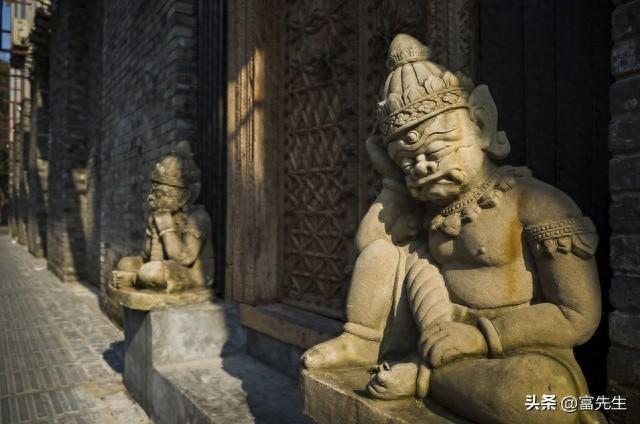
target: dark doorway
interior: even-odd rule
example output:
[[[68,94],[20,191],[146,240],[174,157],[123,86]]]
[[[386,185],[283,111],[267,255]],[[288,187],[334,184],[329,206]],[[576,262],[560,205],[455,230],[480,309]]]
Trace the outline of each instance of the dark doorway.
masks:
[[[594,337],[586,344],[576,349],[576,355],[584,371],[592,393],[599,394],[606,393],[606,357],[609,344],[607,318],[610,309],[608,297],[611,275],[609,264],[609,240],[608,135],[609,109],[608,90],[611,80],[609,69],[611,7],[610,2],[598,0],[479,0],[479,47],[478,82],[488,84],[499,109],[499,128],[506,131],[512,146],[509,163],[528,166],[536,177],[561,189],[574,199],[584,214],[592,218],[599,232],[600,240],[597,256],[603,299],[603,319]]]

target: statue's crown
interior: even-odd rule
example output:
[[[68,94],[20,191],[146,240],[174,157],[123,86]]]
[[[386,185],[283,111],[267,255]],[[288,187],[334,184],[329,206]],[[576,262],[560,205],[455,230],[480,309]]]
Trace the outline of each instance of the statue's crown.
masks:
[[[171,153],[162,158],[155,166],[152,172],[152,181],[158,183],[170,185],[176,187],[187,189],[193,184],[200,182],[200,171],[193,158],[193,154],[189,141],[179,141],[176,145]]]
[[[467,106],[467,100],[473,87],[472,80],[460,73],[453,73],[430,61],[430,51],[427,47],[414,38],[406,34],[397,34],[390,44],[387,63],[390,72],[385,84],[382,95],[382,100],[378,103],[379,125],[385,141],[391,140],[396,135],[442,112]]]

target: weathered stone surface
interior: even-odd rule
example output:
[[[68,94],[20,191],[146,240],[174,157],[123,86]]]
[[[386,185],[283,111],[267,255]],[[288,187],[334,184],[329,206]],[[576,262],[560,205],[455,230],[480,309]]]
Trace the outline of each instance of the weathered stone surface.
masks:
[[[620,395],[626,399],[626,410],[612,411],[611,410],[609,418],[611,423],[634,424],[640,422],[640,391],[635,387],[630,387],[618,384],[614,381],[609,381],[609,392],[610,396]]]
[[[614,345],[610,348],[608,357],[607,370],[609,378],[614,380],[618,383],[624,385],[634,387],[640,386],[640,357],[635,350]]]
[[[222,304],[204,305],[193,305],[180,308],[147,312],[125,309],[125,359],[124,380],[128,389],[158,423],[179,423],[183,422],[214,423],[222,422],[241,423],[301,423],[305,422],[298,406],[298,393],[295,380],[264,365],[244,353],[246,344],[244,328],[240,324],[238,305]]]
[[[157,367],[167,365],[175,365],[197,361],[209,360],[243,351],[245,344],[245,336],[239,322],[237,306],[225,304],[208,304],[206,305],[193,305],[175,309],[155,310],[148,312],[125,309],[125,358],[124,381],[128,389],[148,411],[153,411],[153,376]]]
[[[640,196],[629,193],[631,194],[620,195],[616,196],[613,200],[610,207],[610,224],[613,229],[620,230],[635,230],[640,228]]]
[[[192,368],[162,367],[154,378],[154,398],[156,422],[169,424],[187,422],[210,423],[225,423],[302,424],[306,422],[299,408],[299,395],[295,381],[275,371],[247,355],[241,354],[213,360]]]
[[[634,349],[640,349],[640,313],[636,312],[635,313],[629,312],[614,311],[609,316],[610,331],[609,329],[611,342]]]
[[[610,162],[610,187],[613,192],[628,190],[633,190],[640,189],[640,175],[637,171],[640,167],[640,156],[630,156],[628,157],[614,157]]]
[[[636,271],[640,270],[640,235],[618,235],[614,234],[611,238],[610,243],[610,261],[613,268],[619,271]]]
[[[636,110],[640,107],[640,75],[633,75],[614,82],[610,87],[610,109],[612,114],[614,115]]]
[[[610,292],[610,299],[612,304],[616,309],[627,310],[635,309],[636,310],[640,310],[640,277],[636,276],[630,276],[618,275],[613,277]]]
[[[614,40],[627,36],[640,34],[640,2],[636,0],[634,1],[630,1],[616,8],[612,14],[612,36]]]
[[[619,77],[640,71],[640,38],[632,38],[619,41],[613,48],[612,52],[611,67],[611,71],[614,76]]]
[[[386,401],[376,401],[368,397],[362,389],[369,380],[370,374],[367,368],[326,371],[303,371],[300,384],[303,395],[303,413],[317,424],[343,423],[348,424],[384,424],[393,423],[404,424],[423,423],[427,424],[446,423],[465,423],[466,421],[442,412],[438,413],[426,407],[424,403],[414,398]]]
[[[300,358],[304,351],[304,349],[297,347],[249,328],[247,328],[247,353],[267,365],[280,372],[292,378],[297,379],[299,374],[299,368]]]
[[[148,311],[156,309],[164,309],[177,307],[192,304],[205,303],[213,300],[213,296],[212,291],[208,288],[201,288],[175,293],[164,293],[148,289],[138,290],[129,287],[118,289],[108,286],[107,290],[107,294],[113,302],[119,305],[133,310]]]
[[[299,407],[299,396],[295,380],[277,372],[247,355],[241,354],[211,361],[208,365],[189,369],[167,368],[160,369],[158,376],[165,379],[174,386],[174,393],[178,390],[187,401],[170,402],[157,402],[163,409],[158,411],[166,414],[159,422],[165,423],[185,422],[180,416],[180,406],[187,404],[193,405],[194,416],[202,418],[202,422],[216,423],[221,422],[278,424],[282,423],[301,424],[306,422]],[[171,404],[179,407],[169,410]]]
[[[640,147],[640,140],[638,140],[637,134],[640,133],[640,114],[624,114],[613,118],[610,123],[609,132],[609,149],[613,151],[628,150],[634,149]],[[637,99],[628,99],[629,102],[633,102]]]

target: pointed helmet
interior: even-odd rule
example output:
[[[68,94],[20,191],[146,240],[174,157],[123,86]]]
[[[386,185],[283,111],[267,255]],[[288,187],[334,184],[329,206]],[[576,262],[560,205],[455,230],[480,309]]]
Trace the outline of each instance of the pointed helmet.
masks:
[[[430,61],[430,50],[413,37],[402,33],[395,36],[390,45],[387,63],[390,72],[385,83],[382,94],[382,100],[378,103],[379,127],[386,142],[390,141],[403,132],[438,114],[452,109],[468,107],[468,97],[473,88],[472,80],[460,73],[452,73],[439,65]]]
[[[162,158],[155,166],[152,172],[152,181],[158,183],[185,189],[189,189],[192,185],[200,182],[200,171],[193,157],[190,143],[187,141],[179,141],[176,145],[171,153]]]

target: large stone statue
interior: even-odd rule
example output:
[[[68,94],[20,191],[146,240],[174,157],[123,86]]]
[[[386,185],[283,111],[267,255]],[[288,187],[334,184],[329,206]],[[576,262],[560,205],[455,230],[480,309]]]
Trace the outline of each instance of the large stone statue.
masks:
[[[303,368],[312,370],[376,365],[365,391],[373,398],[384,400],[413,396],[429,399],[461,417],[480,423],[571,422],[592,422],[603,418],[595,413],[564,413],[559,406],[562,397],[588,395],[587,385],[571,349],[589,340],[601,318],[600,289],[594,254],[598,240],[594,227],[566,194],[532,177],[528,169],[496,165],[494,161],[506,157],[511,147],[504,132],[497,131],[498,111],[486,85],[473,86],[471,81],[430,61],[428,48],[406,34],[398,34],[391,43],[387,63],[390,70],[379,106],[379,127],[382,135],[369,137],[366,145],[376,169],[383,174],[383,189],[361,222],[355,242],[359,251],[347,300],[344,334],[309,349],[302,357]],[[526,395],[554,394],[559,402],[556,411],[526,411]]]
[[[120,299],[125,306],[136,309],[149,309],[157,305],[191,303],[208,296],[207,286],[212,284],[214,267],[211,237],[211,220],[203,206],[194,204],[200,193],[200,172],[193,158],[190,145],[186,140],[177,144],[173,151],[156,164],[151,175],[152,185],[147,200],[150,214],[147,222],[143,256],[125,257],[120,260],[116,270],[112,273],[111,292]],[[156,296],[162,292],[166,296]]]

